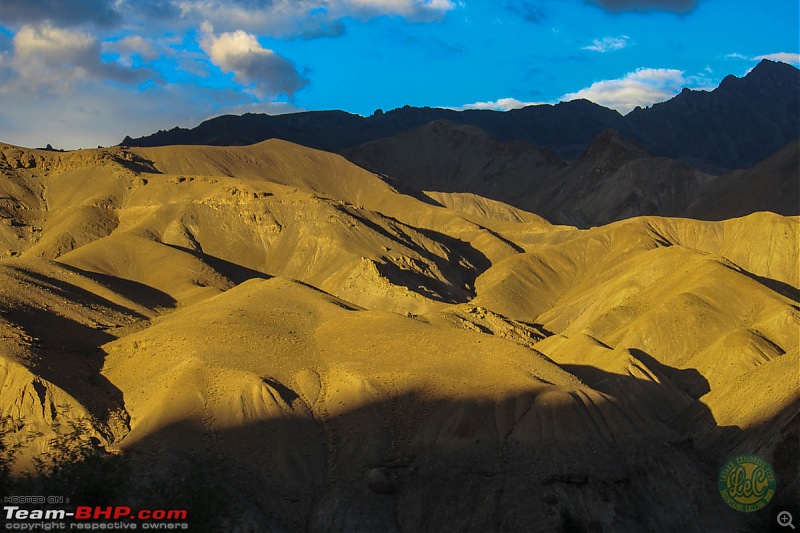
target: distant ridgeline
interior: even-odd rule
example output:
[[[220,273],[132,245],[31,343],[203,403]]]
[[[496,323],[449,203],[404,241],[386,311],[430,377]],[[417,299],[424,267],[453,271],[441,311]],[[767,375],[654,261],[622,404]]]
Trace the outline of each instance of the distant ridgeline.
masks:
[[[229,145],[250,145],[273,137],[328,151],[339,151],[398,134],[434,121],[442,120],[480,128],[497,141],[522,140],[550,150],[565,159],[575,160],[597,135],[608,129],[616,130],[621,137],[637,142],[653,155],[679,159],[701,169],[715,173],[733,169],[751,167],[774,153],[796,138],[800,129],[800,70],[788,64],[764,60],[743,78],[727,76],[717,89],[709,92],[685,89],[674,98],[646,109],[637,108],[626,116],[586,100],[578,100],[551,105],[539,105],[503,112],[487,110],[454,111],[449,109],[405,107],[364,117],[340,111],[314,111],[274,116],[262,114],[226,115],[209,120],[192,129],[176,128],[135,139],[126,137],[121,144],[127,146],[156,146],[184,144]]]

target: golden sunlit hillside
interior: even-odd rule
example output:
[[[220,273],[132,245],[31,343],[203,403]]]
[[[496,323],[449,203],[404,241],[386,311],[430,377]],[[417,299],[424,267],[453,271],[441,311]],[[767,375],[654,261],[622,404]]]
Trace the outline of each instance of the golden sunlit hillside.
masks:
[[[49,495],[61,490],[98,503],[187,508],[197,531],[757,531],[766,519],[730,510],[717,491],[718,470],[732,454],[755,453],[772,463],[778,480],[777,502],[799,501],[798,458],[800,339],[800,219],[766,212],[716,222],[640,216],[585,230],[557,224],[509,205],[468,193],[398,191],[390,182],[335,155],[275,139],[242,147],[175,146],[54,152],[0,145],[0,409],[4,424],[0,457],[10,469],[2,483],[27,483]]]

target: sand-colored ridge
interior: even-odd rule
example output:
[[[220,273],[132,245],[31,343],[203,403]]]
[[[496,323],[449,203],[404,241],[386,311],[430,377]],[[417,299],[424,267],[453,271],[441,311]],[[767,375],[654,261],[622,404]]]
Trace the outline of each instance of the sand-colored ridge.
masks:
[[[607,530],[711,530],[751,524],[720,509],[714,470],[731,452],[754,450],[775,464],[790,496],[798,480],[784,456],[797,422],[798,312],[798,219],[765,212],[718,222],[644,216],[586,230],[551,225],[538,216],[467,193],[401,193],[385,180],[334,155],[275,140],[247,147],[112,148],[61,153],[0,146],[0,414],[22,421],[25,429],[10,436],[20,442],[37,431],[43,434],[21,453],[16,471],[30,470],[33,458],[46,451],[57,423],[89,417],[99,445],[127,461],[139,472],[127,494],[187,494],[213,484],[229,528],[396,530],[517,530],[537,523],[540,531],[563,530],[565,517],[590,517]],[[188,483],[173,475],[191,466],[197,478]]]

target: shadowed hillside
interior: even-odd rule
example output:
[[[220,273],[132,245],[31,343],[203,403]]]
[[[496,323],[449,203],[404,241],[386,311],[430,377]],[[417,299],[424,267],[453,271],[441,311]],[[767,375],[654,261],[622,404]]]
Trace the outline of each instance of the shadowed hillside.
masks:
[[[770,211],[786,215],[800,215],[800,157],[798,151],[800,140],[796,139],[755,167],[717,176],[703,172],[674,159],[653,156],[636,143],[622,138],[617,131],[608,130],[598,135],[575,162],[567,163],[542,150],[524,142],[495,142],[478,129],[441,121],[431,123],[395,136],[343,151],[343,155],[360,166],[385,175],[396,186],[429,192],[469,192],[504,202],[543,216],[552,222],[587,227],[644,215],[677,216],[714,220],[747,215],[759,211]]]

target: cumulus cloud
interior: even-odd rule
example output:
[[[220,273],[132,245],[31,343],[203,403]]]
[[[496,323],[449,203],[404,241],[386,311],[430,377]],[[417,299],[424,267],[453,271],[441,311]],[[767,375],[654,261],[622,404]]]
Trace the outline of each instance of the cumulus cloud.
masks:
[[[282,94],[291,95],[306,83],[289,61],[260,45],[254,35],[244,32],[200,32],[201,47],[188,45],[190,21],[183,21],[172,34],[164,35],[159,24],[140,31],[139,25],[147,19],[143,16],[119,22],[122,31],[90,24],[60,25],[47,21],[5,26],[13,31],[0,33],[0,128],[4,141],[27,146],[42,146],[48,143],[65,148],[87,147],[118,142],[126,135],[142,135],[177,125],[192,125],[219,113],[256,111],[274,114],[297,110]],[[145,0],[113,0],[113,4],[122,12],[135,3],[146,4]],[[151,10],[169,9],[169,0],[148,2]],[[0,0],[0,14],[9,15],[6,4]],[[219,79],[218,70],[233,74]]]
[[[687,82],[683,71],[672,69],[663,69],[641,68],[618,79],[605,80],[594,83],[590,86],[577,92],[564,95],[561,99],[565,101],[580,99],[586,99],[607,107],[614,109],[624,114],[639,106],[646,106],[669,99],[678,93]]]
[[[104,52],[109,52],[117,55],[117,63],[126,67],[133,67],[137,59],[139,63],[146,63],[162,57],[173,55],[173,51],[163,45],[157,40],[148,39],[137,35],[135,36],[130,36],[114,41],[108,41],[101,43],[101,50]]]
[[[626,12],[631,11],[635,12],[658,11],[665,11],[679,13],[685,13],[693,10],[696,6],[698,0],[593,0],[594,3],[609,11],[616,12]]]
[[[630,46],[632,43],[629,37],[625,35],[617,37],[607,37],[600,39],[594,39],[592,44],[581,48],[583,49],[603,53],[611,51],[619,50]]]
[[[131,71],[140,76],[144,69],[126,69],[116,63],[108,64],[100,60],[101,47],[96,38],[88,33],[44,26],[39,27],[25,26],[14,37],[11,50],[0,56],[0,92],[3,104],[0,108],[0,129],[3,133],[2,141],[25,146],[43,146],[49,143],[60,148],[91,147],[119,142],[125,135],[140,136],[177,125],[193,126],[201,121],[221,113],[265,112],[275,114],[298,110],[294,105],[281,101],[260,101],[251,93],[234,86],[220,87],[217,83],[205,85],[202,73],[198,77],[184,76],[178,81],[133,86],[123,83],[111,83],[107,80],[126,80],[131,74],[120,75],[118,71]],[[166,57],[161,53],[164,43],[131,39],[110,43],[138,54],[159,53],[158,58]],[[171,57],[172,62],[180,61],[182,57]],[[207,61],[206,55],[198,52]]]
[[[8,70],[6,77],[0,84],[0,92],[7,93],[11,91],[49,89],[63,90],[69,83],[82,78],[90,78],[128,83],[137,83],[145,80],[151,72],[141,69],[129,69],[120,64],[101,61],[101,45],[96,38],[88,33],[55,27],[47,23],[39,25],[24,25],[13,37],[13,50],[4,62]]]
[[[513,98],[502,98],[495,101],[476,102],[459,107],[454,109],[461,110],[492,110],[505,111],[513,109],[517,109],[532,105],[539,105],[543,102],[526,102]]]
[[[253,87],[259,98],[276,96],[282,94],[293,97],[295,93],[309,82],[301,76],[290,61],[261,46],[256,37],[242,30],[215,35],[211,24],[205,22],[202,27],[201,47],[213,63],[223,71],[234,74],[234,79],[241,85]]]
[[[114,51],[123,56],[128,57],[133,55],[137,55],[145,59],[155,59],[160,55],[158,47],[152,41],[137,35],[138,36],[129,36],[117,41],[104,43],[104,48]]]

